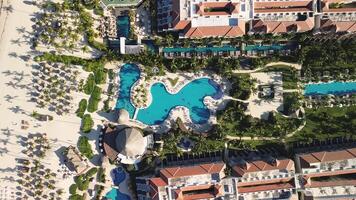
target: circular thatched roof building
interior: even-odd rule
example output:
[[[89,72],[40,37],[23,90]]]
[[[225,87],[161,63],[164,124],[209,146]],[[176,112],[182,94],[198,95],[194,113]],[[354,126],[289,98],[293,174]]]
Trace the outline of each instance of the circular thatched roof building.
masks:
[[[107,127],[102,136],[102,145],[100,145],[103,149],[106,156],[112,161],[120,160],[120,162],[127,164],[131,164],[135,163],[146,153],[148,145],[148,138],[143,136],[142,131],[136,128],[125,126],[120,126],[113,128]]]
[[[118,119],[118,123],[121,124],[126,124],[129,120],[130,118],[129,113],[128,111],[124,109],[120,109],[118,112],[118,117],[119,115]]]
[[[138,155],[142,155],[144,154],[146,150],[145,145],[146,147],[146,142],[141,131],[135,128],[125,128],[119,132],[115,140],[116,148],[121,154],[130,157],[134,157]]]

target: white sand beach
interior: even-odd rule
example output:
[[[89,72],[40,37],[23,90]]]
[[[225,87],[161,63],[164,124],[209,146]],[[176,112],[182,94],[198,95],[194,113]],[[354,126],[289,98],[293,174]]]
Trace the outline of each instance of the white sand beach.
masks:
[[[1,92],[0,99],[0,158],[1,162],[0,167],[0,191],[4,185],[9,190],[8,199],[22,199],[22,195],[16,195],[16,180],[18,179],[16,171],[17,162],[16,158],[27,158],[21,151],[25,149],[19,144],[20,136],[26,137],[29,133],[46,133],[51,142],[51,149],[48,153],[41,161],[43,164],[57,174],[57,178],[56,189],[64,189],[63,199],[68,199],[68,188],[73,180],[72,176],[63,180],[62,174],[56,170],[61,169],[56,151],[62,146],[75,145],[79,136],[80,120],[74,113],[77,107],[80,96],[73,98],[74,104],[68,115],[60,116],[45,109],[39,109],[36,104],[30,101],[30,92],[33,90],[32,85],[32,76],[33,66],[37,64],[32,60],[36,53],[31,47],[33,18],[39,10],[37,6],[30,4],[34,1],[10,0],[1,0],[0,29],[0,88]],[[55,120],[48,122],[39,122],[29,115],[34,111],[43,114],[48,114],[53,116]],[[29,128],[24,131],[21,127],[21,120],[29,121]],[[94,118],[97,125],[101,120]]]

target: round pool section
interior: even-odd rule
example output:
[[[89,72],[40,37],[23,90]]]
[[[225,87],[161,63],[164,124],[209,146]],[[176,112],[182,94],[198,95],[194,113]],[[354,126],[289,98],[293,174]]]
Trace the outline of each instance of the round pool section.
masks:
[[[156,83],[151,87],[152,103],[146,108],[138,110],[137,120],[138,120],[148,125],[158,125],[164,122],[164,121],[168,116],[170,111],[174,108],[178,106],[183,106],[189,109],[190,117],[192,121],[196,124],[203,124],[207,122],[210,116],[210,111],[203,102],[206,96],[218,97],[222,95],[220,95],[220,87],[218,87],[214,84],[212,84],[213,80],[206,78],[201,78],[192,81],[183,87],[178,93],[174,94],[169,93],[165,87],[162,83]]]
[[[163,123],[168,116],[171,110],[178,106],[186,107],[189,111],[192,122],[196,124],[206,124],[210,116],[210,111],[203,102],[205,97],[210,96],[216,100],[222,98],[223,92],[219,84],[209,78],[199,78],[190,82],[175,94],[170,94],[162,83],[157,83],[153,84],[150,90],[152,97],[152,103],[146,108],[138,110],[136,119],[147,125],[158,125]],[[120,80],[119,95],[116,106],[117,109],[126,109],[129,113],[131,119],[132,119],[136,109],[132,104],[130,99],[132,86],[140,77],[140,70],[135,64],[125,64],[121,69],[119,74]]]

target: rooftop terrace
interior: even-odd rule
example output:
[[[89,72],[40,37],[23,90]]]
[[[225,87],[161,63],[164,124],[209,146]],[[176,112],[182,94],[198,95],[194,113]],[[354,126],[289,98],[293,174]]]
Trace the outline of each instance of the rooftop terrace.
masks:
[[[102,0],[102,3],[106,6],[120,6],[135,5],[139,3],[141,1],[139,0]]]

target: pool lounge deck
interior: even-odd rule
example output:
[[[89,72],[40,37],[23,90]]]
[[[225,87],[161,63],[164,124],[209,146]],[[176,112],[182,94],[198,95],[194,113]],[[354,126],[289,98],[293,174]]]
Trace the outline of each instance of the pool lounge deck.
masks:
[[[237,57],[245,53],[248,56],[254,56],[259,54],[263,55],[267,55],[276,52],[280,52],[284,54],[289,54],[297,48],[297,45],[287,44],[273,44],[271,45],[250,45],[242,46],[242,49],[238,46],[224,45],[226,46],[198,47],[169,47],[163,48],[159,51],[167,58],[180,57],[186,57],[188,58],[194,56],[201,57],[214,56]]]

